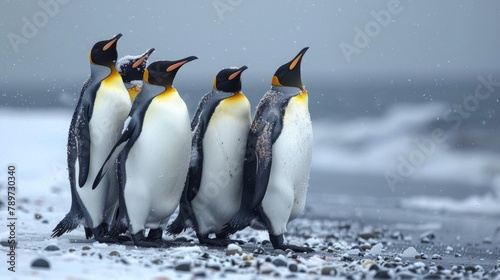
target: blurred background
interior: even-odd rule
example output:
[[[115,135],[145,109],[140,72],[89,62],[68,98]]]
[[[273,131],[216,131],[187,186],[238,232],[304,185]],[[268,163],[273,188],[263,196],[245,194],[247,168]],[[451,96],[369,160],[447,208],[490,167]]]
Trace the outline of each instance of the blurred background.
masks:
[[[179,71],[174,84],[185,100],[192,115],[201,96],[210,90],[215,74],[224,67],[248,65],[249,69],[243,74],[243,90],[254,107],[270,86],[271,77],[279,66],[289,61],[305,46],[310,47],[302,62],[302,80],[308,91],[315,141],[308,207],[308,213],[338,218],[381,218],[381,208],[410,210],[480,215],[499,215],[500,175],[500,133],[498,127],[500,116],[500,38],[497,33],[500,22],[500,1],[397,1],[393,0],[361,1],[266,1],[233,0],[187,1],[94,1],[42,0],[35,1],[2,1],[0,5],[0,99],[1,161],[18,163],[25,171],[25,180],[43,188],[55,181],[66,181],[65,158],[65,140],[70,118],[82,85],[90,74],[88,54],[93,44],[120,32],[124,35],[118,43],[119,56],[140,54],[153,46],[156,50],[149,60],[173,60],[192,55],[200,57]]]

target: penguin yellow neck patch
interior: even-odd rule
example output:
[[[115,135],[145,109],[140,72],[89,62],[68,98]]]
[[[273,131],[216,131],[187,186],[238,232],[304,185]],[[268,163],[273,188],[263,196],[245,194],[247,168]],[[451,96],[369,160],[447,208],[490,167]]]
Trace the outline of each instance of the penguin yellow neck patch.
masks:
[[[177,91],[176,90],[173,86],[169,85],[171,86],[167,86],[167,88],[160,94],[156,97],[156,99],[161,100],[165,100],[172,96],[176,94],[178,95]]]
[[[131,101],[133,102],[138,94],[141,90],[141,88],[137,86],[134,86],[130,88],[129,87],[128,92],[130,96]]]
[[[294,97],[293,98],[294,101],[298,104],[305,107],[306,108],[308,108],[308,94],[306,90],[303,90],[302,92]]]

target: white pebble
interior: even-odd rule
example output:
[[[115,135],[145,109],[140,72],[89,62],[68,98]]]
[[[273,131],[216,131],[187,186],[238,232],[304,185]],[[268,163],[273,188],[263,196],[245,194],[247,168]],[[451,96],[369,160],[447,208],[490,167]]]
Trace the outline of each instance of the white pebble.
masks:
[[[382,249],[383,247],[382,243],[378,243],[372,247],[368,252],[370,254],[376,255],[380,255],[382,253]]]
[[[406,257],[415,258],[416,255],[420,255],[416,250],[414,247],[411,247],[407,248],[407,249],[403,251],[402,256],[402,257]]]
[[[242,248],[239,246],[235,244],[230,244],[227,246],[227,250],[234,251],[238,251],[236,252],[242,253]]]

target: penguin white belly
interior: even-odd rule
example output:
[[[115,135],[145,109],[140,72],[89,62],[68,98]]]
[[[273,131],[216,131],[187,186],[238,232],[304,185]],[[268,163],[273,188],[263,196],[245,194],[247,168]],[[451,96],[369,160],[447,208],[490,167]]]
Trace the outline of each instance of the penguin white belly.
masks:
[[[105,212],[109,215],[113,215],[118,203],[118,188],[113,177],[117,175],[111,170],[101,182],[94,191],[92,190],[93,178],[95,178],[107,155],[110,151],[117,140],[123,127],[123,122],[127,116],[131,106],[130,99],[124,85],[123,88],[118,87],[115,89],[106,88],[104,93],[102,85],[97,93],[89,126],[91,143],[90,150],[90,158],[88,176],[85,184],[82,188],[76,187],[77,192],[92,220],[93,225],[85,225],[93,228],[102,223]],[[79,169],[77,169],[77,179]]]
[[[275,142],[272,149],[272,163],[269,181],[265,195],[262,202],[262,207],[272,226],[273,234],[277,235],[286,232],[286,227],[288,222],[298,217],[304,209],[310,171],[312,152],[312,129],[310,117],[307,107],[303,100],[299,100],[295,97],[290,100],[285,113],[281,134]]]
[[[198,226],[198,232],[202,234],[211,233],[218,233],[229,220],[236,214],[239,209],[241,201],[244,159],[247,139],[251,122],[250,117],[250,106],[245,97],[243,102],[238,102],[239,106],[232,104],[224,104],[225,100],[214,110],[203,139],[203,168],[199,191],[191,203]],[[228,112],[229,106],[232,112]]]
[[[190,147],[190,126],[188,113],[185,104],[171,104],[153,100],[145,115],[141,134],[129,152],[126,162],[126,184],[124,190],[124,195],[127,212],[132,229],[132,235],[146,228],[154,228],[165,227],[170,216],[177,207],[183,190],[189,163]]]

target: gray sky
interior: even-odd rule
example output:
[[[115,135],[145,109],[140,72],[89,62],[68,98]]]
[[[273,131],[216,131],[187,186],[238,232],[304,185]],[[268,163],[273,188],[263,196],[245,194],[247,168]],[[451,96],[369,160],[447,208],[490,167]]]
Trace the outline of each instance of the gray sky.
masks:
[[[248,65],[245,75],[269,81],[276,68],[291,59],[304,46],[311,47],[303,60],[303,81],[314,75],[329,77],[370,73],[380,74],[411,73],[433,74],[463,72],[492,71],[500,69],[500,35],[500,1],[403,1],[396,7],[397,13],[391,13],[390,7],[395,0],[371,1],[288,1],[239,0],[145,1],[105,1],[41,0],[42,3],[52,3],[49,10],[43,8],[38,1],[4,1],[0,5],[0,83],[11,83],[26,76],[39,80],[63,79],[72,80],[79,84],[89,75],[88,54],[94,43],[120,32],[124,34],[118,45],[119,56],[141,53],[153,46],[156,50],[149,60],[176,59],[191,55],[199,56],[199,60],[192,62],[181,71],[184,79],[191,75],[211,80],[222,67]],[[356,26],[363,30],[371,28],[370,42],[366,46],[355,43]],[[376,23],[373,14],[383,10],[391,15],[391,22]],[[358,51],[346,58],[339,44],[355,46]],[[26,19],[37,28],[26,32]],[[68,2],[54,6],[55,1]],[[17,43],[11,43],[15,36]]]

